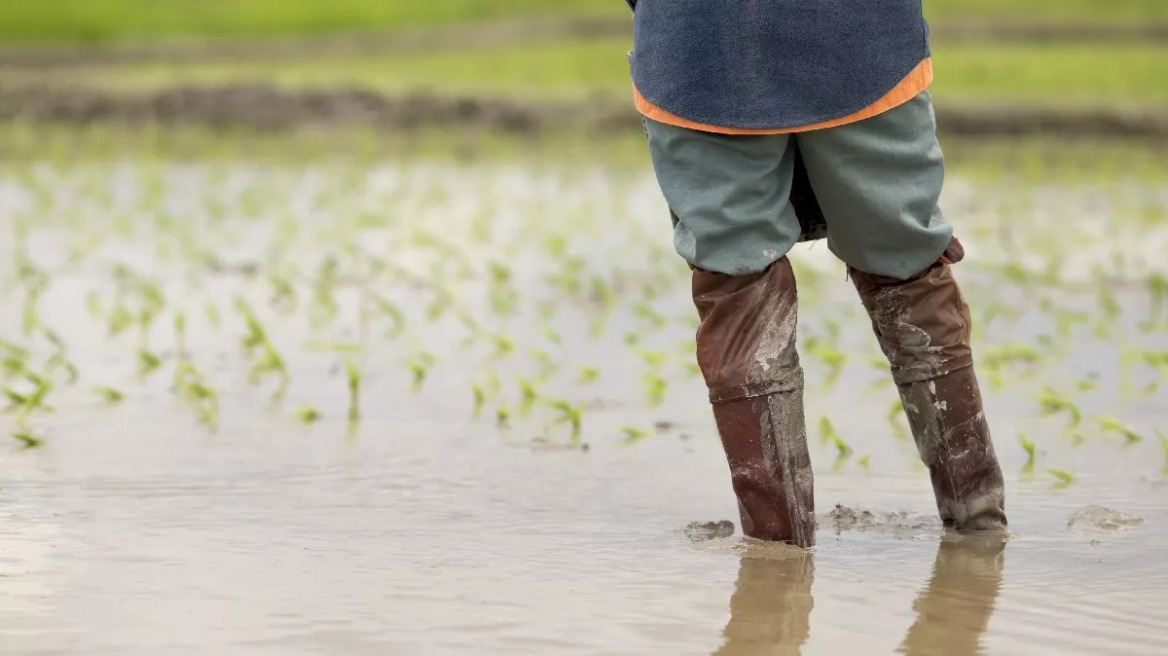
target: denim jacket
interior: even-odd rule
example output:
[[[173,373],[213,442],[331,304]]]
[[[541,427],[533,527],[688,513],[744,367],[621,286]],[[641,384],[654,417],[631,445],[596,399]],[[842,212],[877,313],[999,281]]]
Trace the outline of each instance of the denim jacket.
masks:
[[[790,128],[831,120],[860,110],[879,100],[930,54],[928,30],[920,0],[626,0],[634,11],[634,42],[631,63],[633,81],[641,95],[660,108],[693,122],[736,128]]]

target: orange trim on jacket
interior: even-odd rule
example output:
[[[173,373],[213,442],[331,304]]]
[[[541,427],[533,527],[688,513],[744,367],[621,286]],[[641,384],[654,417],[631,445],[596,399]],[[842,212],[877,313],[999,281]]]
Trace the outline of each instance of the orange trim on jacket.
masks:
[[[633,89],[635,106],[642,115],[660,123],[707,132],[735,135],[760,135],[793,133],[835,127],[872,117],[903,104],[928,88],[933,78],[932,58],[925,58],[900,82],[884,96],[871,105],[857,112],[839,118],[804,126],[776,129],[750,129],[716,126],[694,122],[671,113],[655,105],[643,97],[634,85]]]

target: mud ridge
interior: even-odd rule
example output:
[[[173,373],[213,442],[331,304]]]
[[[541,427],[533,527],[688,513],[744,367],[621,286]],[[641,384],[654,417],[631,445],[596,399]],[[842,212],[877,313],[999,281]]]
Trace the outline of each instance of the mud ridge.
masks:
[[[542,42],[571,38],[606,38],[631,37],[631,19],[609,17],[577,17],[573,18],[505,19],[467,25],[407,29],[390,32],[356,32],[317,36],[232,38],[206,42],[114,45],[110,46],[56,47],[48,46],[0,47],[0,68],[21,69],[43,69],[126,65],[146,62],[159,63],[206,62],[248,59],[299,59],[328,56],[421,53],[453,48],[460,49]],[[1098,24],[1094,23],[977,21],[941,21],[930,27],[933,41],[986,43],[1105,42],[1168,42],[1168,22]]]
[[[545,102],[470,96],[421,95],[394,95],[353,87],[290,90],[267,84],[229,84],[205,86],[180,86],[147,92],[115,93],[96,89],[37,86],[0,89],[0,120],[76,124],[110,123],[127,125],[162,124],[188,124],[268,130],[289,130],[297,127],[359,125],[392,131],[405,131],[426,126],[447,126],[515,134],[562,131],[566,129],[605,132],[642,131],[640,119],[629,103],[614,100],[582,102]],[[1079,137],[1168,138],[1168,110],[1103,106],[1092,108],[1055,108],[1001,105],[957,106],[938,105],[936,110],[941,133],[951,136],[976,137],[1041,135]]]

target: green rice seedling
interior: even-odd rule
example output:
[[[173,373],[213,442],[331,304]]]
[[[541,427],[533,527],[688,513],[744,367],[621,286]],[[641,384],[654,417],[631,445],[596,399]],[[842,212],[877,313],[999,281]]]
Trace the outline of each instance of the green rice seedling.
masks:
[[[856,465],[866,472],[870,471],[871,458],[871,454],[866,454],[856,459]]]
[[[146,349],[139,349],[136,351],[139,367],[139,375],[145,377],[157,370],[162,365],[162,361],[160,357]]]
[[[641,341],[641,334],[632,330],[631,332],[625,334],[623,340],[626,345],[631,348],[635,347],[639,345]]]
[[[530,380],[520,377],[518,381],[521,396],[519,406],[517,410],[518,416],[525,417],[530,413],[538,399],[538,394],[535,386]]]
[[[1034,470],[1036,462],[1036,444],[1027,436],[1023,434],[1019,436],[1020,445],[1027,454],[1028,458],[1023,468],[1023,473],[1027,475],[1032,474]]]
[[[1150,311],[1148,322],[1153,325],[1157,324],[1162,316],[1165,308],[1165,301],[1168,300],[1168,277],[1160,272],[1152,272],[1145,283],[1150,297]]]
[[[507,429],[510,425],[511,414],[506,404],[500,404],[496,411],[496,424],[499,429]]]
[[[487,399],[493,399],[498,397],[502,390],[502,382],[497,372],[490,368],[487,373],[486,380],[483,387]]]
[[[124,395],[121,391],[109,386],[94,386],[92,389],[104,402],[111,405],[119,403],[124,399]]]
[[[639,350],[638,354],[651,370],[658,370],[667,361],[667,354],[662,351],[653,351]]]
[[[1091,392],[1097,390],[1099,385],[1098,378],[1084,377],[1077,380],[1075,386],[1078,391],[1085,392]]]
[[[433,289],[435,295],[432,301],[426,308],[425,313],[428,321],[435,322],[439,320],[450,310],[455,306],[455,298],[448,290],[438,288]]]
[[[1089,313],[1078,311],[1070,311],[1059,308],[1055,308],[1054,312],[1056,319],[1056,329],[1059,335],[1066,337],[1070,336],[1073,330],[1076,325],[1085,325],[1089,323],[1090,317]]]
[[[22,447],[28,449],[38,448],[44,446],[44,440],[30,431],[23,429],[12,432],[12,437],[16,440],[21,443]]]
[[[476,418],[480,416],[486,400],[486,395],[482,385],[473,382],[471,386],[473,398],[472,417]]]
[[[566,400],[553,400],[548,403],[558,413],[557,422],[562,423],[568,423],[571,429],[571,442],[574,444],[579,444],[582,436],[582,420],[583,408],[582,404],[573,404]]]
[[[1041,412],[1044,416],[1065,413],[1071,418],[1071,428],[1078,426],[1082,420],[1082,413],[1078,406],[1070,400],[1058,394],[1054,389],[1049,386],[1044,386],[1042,393],[1037,397],[1041,406]]]
[[[845,460],[853,455],[854,451],[852,447],[837,433],[833,438],[833,445],[837,451],[837,460]]]
[[[339,315],[339,307],[334,294],[337,285],[339,264],[335,258],[330,256],[325,258],[319,267],[314,285],[313,303],[309,309],[309,315],[312,325],[317,328],[321,328],[331,323]]]
[[[600,378],[601,372],[597,367],[591,366],[582,366],[578,372],[577,381],[581,384],[587,385],[595,382]]]
[[[645,373],[644,381],[648,402],[653,406],[657,406],[664,402],[668,385],[667,379],[654,372]]]
[[[495,333],[488,336],[489,341],[493,344],[495,349],[492,357],[495,359],[502,359],[513,353],[515,346],[514,341],[509,337],[505,335]]]
[[[658,330],[662,329],[667,325],[668,321],[666,317],[658,311],[647,301],[639,301],[633,308],[633,312],[634,316],[647,322],[650,328]]]
[[[650,431],[633,426],[624,426],[621,430],[625,437],[622,444],[629,445],[633,445],[652,435]]]
[[[9,406],[4,410],[7,412],[23,407],[28,403],[28,396],[25,394],[11,388],[4,388],[2,391],[3,395],[9,400]]]
[[[275,404],[282,400],[290,380],[284,359],[271,343],[265,343],[264,348],[261,355],[253,361],[249,371],[249,381],[253,384],[259,384],[264,377],[274,375],[279,383],[273,392],[272,400]]]
[[[840,435],[836,434],[833,438],[833,445],[836,449],[837,454],[834,460],[832,469],[837,472],[842,470],[849,459],[851,459],[854,453],[852,448]]]
[[[119,304],[113,307],[107,320],[108,328],[108,336],[115,337],[122,333],[134,323],[134,316],[132,312],[123,305]]]
[[[1058,480],[1054,487],[1057,489],[1062,489],[1071,486],[1077,481],[1077,477],[1070,473],[1064,470],[1055,468],[1047,468],[1046,471]]]
[[[458,320],[466,329],[468,334],[461,344],[466,348],[476,343],[484,333],[484,331],[480,323],[470,312],[465,309],[460,309],[458,313]]]
[[[431,369],[435,366],[437,361],[435,356],[428,352],[424,351],[419,351],[413,355],[407,363],[407,366],[411,372],[412,378],[411,391],[415,393],[420,391],[426,380]]]
[[[23,346],[2,338],[0,338],[0,350],[4,351],[6,355],[17,358],[23,361],[28,359],[30,356],[30,352],[27,348]]]
[[[830,389],[838,380],[847,361],[847,354],[832,346],[827,344],[815,337],[812,337],[806,340],[804,350],[807,354],[820,360],[827,366],[828,372],[823,382],[824,389]]]
[[[1166,435],[1158,429],[1155,432],[1163,449],[1165,457],[1165,464],[1163,469],[1164,473],[1168,474],[1168,435]]]
[[[46,364],[48,373],[52,374],[58,369],[63,369],[66,374],[66,384],[71,385],[76,383],[80,376],[77,366],[62,352],[56,352],[48,360]]]
[[[360,371],[354,362],[351,359],[346,361],[345,365],[347,386],[349,393],[349,406],[347,418],[350,423],[354,423],[360,420],[360,393],[362,376]]]
[[[186,351],[186,317],[184,312],[181,311],[175,314],[174,323],[174,327],[175,349],[176,353],[180,358]]]
[[[532,347],[529,351],[536,362],[538,366],[538,370],[537,379],[541,382],[545,382],[554,375],[558,368],[557,364],[547,352],[540,348],[536,347]]]
[[[39,323],[39,316],[37,310],[40,299],[47,287],[47,282],[28,287],[23,308],[22,323],[22,333],[29,336]]]
[[[213,330],[218,330],[221,323],[219,308],[213,301],[207,301],[204,305],[204,316],[207,323]]]
[[[892,429],[895,436],[901,439],[906,439],[909,435],[908,431],[903,425],[901,421],[904,416],[904,407],[901,399],[897,397],[890,406],[887,415],[887,420]]]
[[[6,353],[0,360],[0,365],[3,369],[5,377],[9,378],[21,375],[26,371],[26,360]]]
[[[1022,364],[1031,365],[1040,363],[1045,359],[1041,353],[1032,347],[1018,344],[1008,344],[992,348],[987,350],[981,359],[985,367],[998,367],[1015,364]]]
[[[181,399],[191,404],[195,409],[201,423],[208,425],[213,430],[217,427],[219,403],[217,391],[208,383],[203,375],[191,361],[183,360],[178,363],[174,391]]]
[[[406,323],[406,317],[404,313],[398,306],[388,299],[373,292],[367,292],[367,297],[374,306],[377,312],[387,318],[390,324],[385,336],[392,338],[397,338],[403,333]]]
[[[91,289],[86,293],[85,300],[86,310],[91,317],[98,318],[103,315],[103,310],[100,292],[95,289]]]
[[[553,329],[548,328],[545,333],[546,337],[551,344],[558,346],[562,346],[563,344],[562,338],[558,332]]]
[[[1154,368],[1163,377],[1168,377],[1168,350],[1154,351],[1149,350],[1141,352],[1141,357],[1148,366]]]
[[[1121,315],[1122,311],[1122,306],[1116,297],[1112,286],[1108,280],[1104,279],[1098,284],[1097,291],[1098,306],[1107,322],[1111,323]]]
[[[842,439],[831,420],[826,416],[822,416],[819,421],[819,429],[820,439],[823,444],[833,443],[838,440]]]
[[[237,310],[245,320],[246,332],[241,338],[241,345],[246,355],[251,356],[255,350],[268,343],[268,338],[265,330],[249,304],[241,297],[236,297],[235,302]]]
[[[320,411],[314,407],[306,404],[298,408],[295,412],[295,417],[303,424],[310,425],[318,421],[323,417]]]
[[[687,362],[684,366],[684,370],[687,376],[693,378],[699,377],[703,376],[700,366],[697,362]]]
[[[359,343],[329,340],[312,340],[305,345],[308,350],[319,352],[335,353],[356,354],[366,351],[366,348]]]
[[[26,419],[33,411],[40,410],[52,412],[52,408],[45,404],[45,400],[52,389],[52,382],[47,378],[34,372],[26,371],[24,375],[25,380],[33,385],[31,392],[23,393],[11,388],[4,388],[3,393],[11,403],[5,412],[16,411],[15,423],[21,427]]]
[[[296,309],[299,301],[299,297],[295,286],[287,277],[277,274],[272,274],[268,276],[268,281],[272,288],[272,294],[270,298],[270,303],[272,307],[285,316],[292,314]]]
[[[1104,433],[1116,433],[1124,437],[1125,441],[1125,446],[1129,446],[1144,440],[1143,436],[1126,424],[1111,416],[1103,416],[1097,418],[1097,422]]]

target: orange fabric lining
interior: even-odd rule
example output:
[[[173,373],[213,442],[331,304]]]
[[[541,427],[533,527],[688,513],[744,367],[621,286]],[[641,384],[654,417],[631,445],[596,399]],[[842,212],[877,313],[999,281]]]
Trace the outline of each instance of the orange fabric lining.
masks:
[[[660,123],[707,132],[736,135],[761,135],[793,133],[835,127],[869,118],[903,104],[926,89],[933,80],[933,70],[930,58],[925,58],[901,82],[884,96],[871,105],[857,112],[839,118],[804,126],[776,129],[750,129],[716,126],[691,121],[671,113],[655,105],[643,97],[634,85],[633,89],[635,106],[641,114]]]

